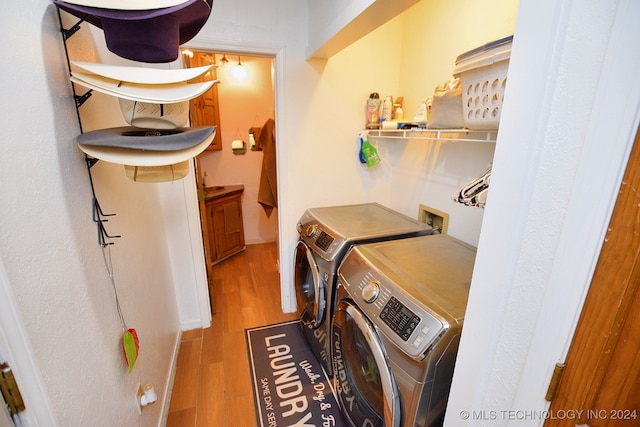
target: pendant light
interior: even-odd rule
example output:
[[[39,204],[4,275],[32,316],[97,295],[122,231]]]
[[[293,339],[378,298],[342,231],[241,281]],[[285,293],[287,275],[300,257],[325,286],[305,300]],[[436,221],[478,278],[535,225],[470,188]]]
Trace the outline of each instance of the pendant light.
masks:
[[[238,56],[238,61],[237,65],[233,68],[232,73],[233,78],[238,81],[243,81],[245,80],[247,76],[247,72],[246,68],[242,65],[240,58],[240,56]]]

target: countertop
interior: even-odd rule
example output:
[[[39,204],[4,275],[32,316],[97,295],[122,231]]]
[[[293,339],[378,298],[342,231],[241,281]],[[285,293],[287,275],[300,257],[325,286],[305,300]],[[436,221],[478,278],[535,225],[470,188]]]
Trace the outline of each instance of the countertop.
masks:
[[[244,190],[244,185],[241,184],[237,185],[227,185],[215,186],[204,188],[204,198],[205,202],[209,201],[213,201],[222,197],[227,196],[238,193],[242,193]]]

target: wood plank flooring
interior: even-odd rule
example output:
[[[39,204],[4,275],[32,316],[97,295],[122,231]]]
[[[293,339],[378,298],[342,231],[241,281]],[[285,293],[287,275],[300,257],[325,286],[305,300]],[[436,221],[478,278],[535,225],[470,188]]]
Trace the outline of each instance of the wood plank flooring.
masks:
[[[231,427],[256,425],[256,419],[245,334],[245,329],[297,319],[296,313],[286,314],[282,313],[280,301],[280,282],[277,267],[277,249],[275,243],[247,245],[246,250],[214,266],[214,273],[209,283],[215,312],[210,328],[185,332],[182,337],[167,423],[167,427]]]

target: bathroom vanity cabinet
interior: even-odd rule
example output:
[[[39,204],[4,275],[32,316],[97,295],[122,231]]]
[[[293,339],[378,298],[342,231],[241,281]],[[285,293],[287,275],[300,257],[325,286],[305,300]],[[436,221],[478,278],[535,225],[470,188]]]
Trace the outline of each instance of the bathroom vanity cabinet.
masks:
[[[245,249],[244,233],[242,211],[242,197],[244,189],[243,185],[234,185],[230,186],[205,188],[205,198],[206,219],[208,224],[208,246],[210,253],[209,262],[215,264]]]

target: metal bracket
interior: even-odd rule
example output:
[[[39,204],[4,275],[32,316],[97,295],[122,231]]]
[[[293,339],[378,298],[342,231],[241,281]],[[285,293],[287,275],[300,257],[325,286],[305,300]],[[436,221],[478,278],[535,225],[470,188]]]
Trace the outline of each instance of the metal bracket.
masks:
[[[0,391],[9,409],[10,414],[15,414],[21,411],[25,410],[25,405],[12,371],[7,363],[0,363]]]
[[[89,169],[95,165],[99,160],[98,158],[91,158],[85,155],[85,160]]]
[[[63,41],[67,40],[72,36],[81,28],[80,25],[83,21],[84,23],[84,18],[83,18],[75,24],[75,25],[68,29],[64,29],[61,25],[61,32],[63,37]]]
[[[74,95],[75,103],[77,108],[81,107],[84,103],[92,94],[93,89],[91,89],[82,95]]]
[[[91,158],[85,154],[85,160],[87,167],[91,189],[93,197],[92,198],[93,210],[92,219],[97,224],[98,234],[98,241],[100,246],[104,247],[114,244],[106,239],[111,239],[120,238],[122,235],[110,235],[106,230],[104,223],[109,221],[104,217],[115,216],[115,214],[108,214],[104,213],[96,196],[91,171],[92,166],[100,160],[95,158]]]
[[[556,363],[549,385],[548,389],[545,396],[545,401],[551,402],[555,396],[557,392],[562,375],[564,371],[566,365],[563,363]]]

